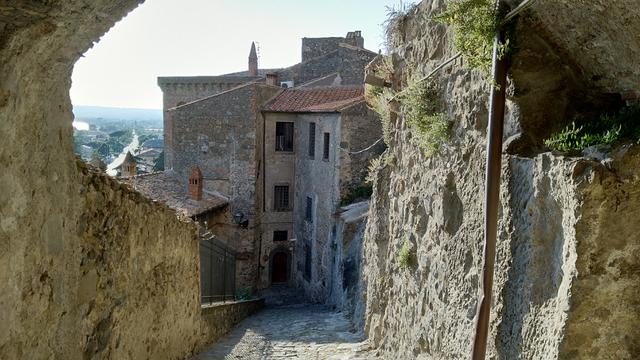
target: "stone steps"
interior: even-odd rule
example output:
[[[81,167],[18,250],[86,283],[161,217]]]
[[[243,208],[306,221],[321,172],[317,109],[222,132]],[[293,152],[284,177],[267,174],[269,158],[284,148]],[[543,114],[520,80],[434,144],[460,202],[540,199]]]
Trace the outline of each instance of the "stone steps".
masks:
[[[259,296],[264,298],[266,306],[276,307],[281,306],[287,306],[299,304],[305,304],[307,303],[301,290],[287,285],[275,284],[268,288],[260,291]]]

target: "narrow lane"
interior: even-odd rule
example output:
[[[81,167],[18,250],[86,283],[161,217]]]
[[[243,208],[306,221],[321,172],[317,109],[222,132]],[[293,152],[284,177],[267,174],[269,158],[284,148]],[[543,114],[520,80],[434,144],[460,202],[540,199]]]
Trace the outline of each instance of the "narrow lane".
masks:
[[[331,310],[326,307],[317,305],[294,305],[286,307],[267,308],[246,320],[206,351],[191,360],[241,359],[246,360],[281,359],[347,359],[354,360],[373,359],[377,358],[367,351],[367,343],[353,329],[350,323],[342,314]]]

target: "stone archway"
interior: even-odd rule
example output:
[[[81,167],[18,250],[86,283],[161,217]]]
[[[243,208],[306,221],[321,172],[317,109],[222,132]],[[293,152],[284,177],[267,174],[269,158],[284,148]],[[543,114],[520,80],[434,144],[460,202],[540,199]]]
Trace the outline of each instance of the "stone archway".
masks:
[[[7,325],[0,328],[0,358],[97,358],[102,356],[152,358],[182,358],[201,345],[199,302],[190,289],[199,287],[194,270],[197,257],[195,230],[190,224],[178,224],[175,216],[103,176],[92,174],[77,161],[73,152],[72,107],[69,95],[73,67],[80,56],[112,26],[142,1],[138,0],[69,0],[33,1],[7,0],[0,8],[0,167],[0,322]],[[166,314],[159,311],[153,327],[145,325],[149,309],[164,307],[148,296],[147,310],[139,309],[134,305],[145,291],[144,286],[153,282],[153,276],[162,277],[169,286],[153,286],[157,294],[176,294],[183,299]],[[144,263],[157,272],[135,271],[126,264]],[[150,332],[140,331],[138,338],[125,336],[138,326],[143,326]],[[135,258],[133,248],[143,244],[145,258]],[[174,255],[162,252],[161,247],[174,247]],[[173,274],[163,270],[162,266],[172,267]],[[110,260],[104,258],[102,251],[108,252]],[[163,225],[152,225],[161,220]]]

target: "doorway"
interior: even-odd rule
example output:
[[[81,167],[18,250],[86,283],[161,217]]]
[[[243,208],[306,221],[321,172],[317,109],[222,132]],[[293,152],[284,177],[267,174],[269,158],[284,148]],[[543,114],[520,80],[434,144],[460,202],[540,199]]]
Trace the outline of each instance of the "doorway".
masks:
[[[278,252],[273,255],[272,262],[272,283],[282,283],[287,282],[288,278],[287,274],[288,256],[285,252]]]

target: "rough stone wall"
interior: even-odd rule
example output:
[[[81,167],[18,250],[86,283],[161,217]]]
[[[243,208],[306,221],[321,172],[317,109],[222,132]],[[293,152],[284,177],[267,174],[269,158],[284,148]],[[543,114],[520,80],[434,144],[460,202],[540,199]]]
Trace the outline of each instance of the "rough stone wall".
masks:
[[[377,54],[365,49],[353,47],[345,44],[341,44],[334,50],[322,56],[305,61],[300,64],[297,76],[298,83],[301,84],[336,72],[340,73],[342,80],[341,85],[359,85],[363,84],[364,76],[364,68]]]
[[[162,77],[158,79],[158,83],[163,93],[163,114],[164,136],[165,169],[174,169],[174,164],[175,152],[173,144],[173,131],[174,125],[172,117],[172,112],[168,111],[176,106],[181,105],[226,91],[256,79],[255,77],[239,77]]]
[[[337,49],[342,42],[353,46],[358,46],[360,43],[359,38],[353,37],[349,38],[343,37],[305,38],[302,39],[302,46],[301,50],[302,54],[302,62],[323,56]]]
[[[512,61],[505,137],[519,133],[533,140],[520,148],[505,148],[528,157],[504,155],[498,251],[488,357],[502,359],[565,359],[638,358],[639,337],[631,328],[639,315],[637,303],[630,299],[638,295],[638,265],[638,225],[633,221],[637,208],[638,173],[636,148],[610,153],[611,160],[596,162],[582,158],[570,158],[539,152],[539,141],[573,113],[602,111],[608,104],[595,101],[583,107],[572,99],[583,94],[596,98],[609,90],[596,87],[580,88],[597,80],[584,76],[593,72],[617,76],[617,63],[584,68],[571,60],[580,56],[577,51],[561,47],[538,26],[537,13],[543,20],[550,15],[541,3],[517,27],[515,40],[519,48]],[[466,70],[459,60],[438,74],[437,81],[442,85],[441,98],[452,127],[452,137],[440,154],[426,159],[411,141],[411,135],[400,117],[393,125],[396,130],[375,184],[368,224],[365,235],[363,275],[366,288],[366,332],[382,357],[430,359],[470,357],[473,337],[482,251],[483,196],[488,83],[478,72]],[[399,69],[412,63],[425,73],[453,54],[450,31],[445,27],[425,20],[442,8],[443,1],[424,1],[403,23],[394,58]],[[576,23],[569,15],[579,7],[587,15],[596,0],[578,3],[561,1],[554,9],[555,28]],[[399,252],[405,242],[411,247],[409,267],[400,266]],[[584,22],[573,29],[581,36],[594,30]],[[551,113],[553,121],[541,126],[535,122]],[[596,22],[607,23],[611,18],[590,14]],[[628,64],[619,64],[626,71]]]
[[[565,329],[565,335],[559,351],[559,358],[576,359],[634,359],[640,357],[640,336],[637,330],[637,320],[640,316],[640,304],[638,300],[640,293],[640,267],[638,263],[640,256],[640,224],[637,220],[639,216],[640,192],[640,147],[636,146],[619,148],[609,153],[602,163],[582,160],[573,167],[571,175],[581,191],[582,199],[581,213],[576,228],[576,275],[571,287],[571,303]]]
[[[265,303],[264,299],[255,299],[257,300],[239,301],[222,304],[216,304],[211,306],[203,307],[201,312],[202,314],[203,331],[206,335],[204,337],[214,340],[223,336],[244,319],[260,310],[264,307]]]
[[[365,303],[363,297],[364,292],[362,279],[363,240],[366,227],[369,204],[367,200],[347,206],[339,209],[339,217],[336,222],[335,252],[331,271],[330,286],[330,292],[326,303],[345,313],[351,319],[355,329],[362,330],[364,326],[364,319]]]
[[[372,159],[379,156],[385,150],[385,144],[381,140],[377,145],[373,145],[382,137],[382,126],[378,115],[370,109],[367,104],[363,102],[343,110],[341,113],[342,119],[342,138],[340,144],[342,149],[340,154],[341,158],[340,191],[342,196],[346,195],[350,189],[363,185],[365,179],[368,172],[368,168]]]

